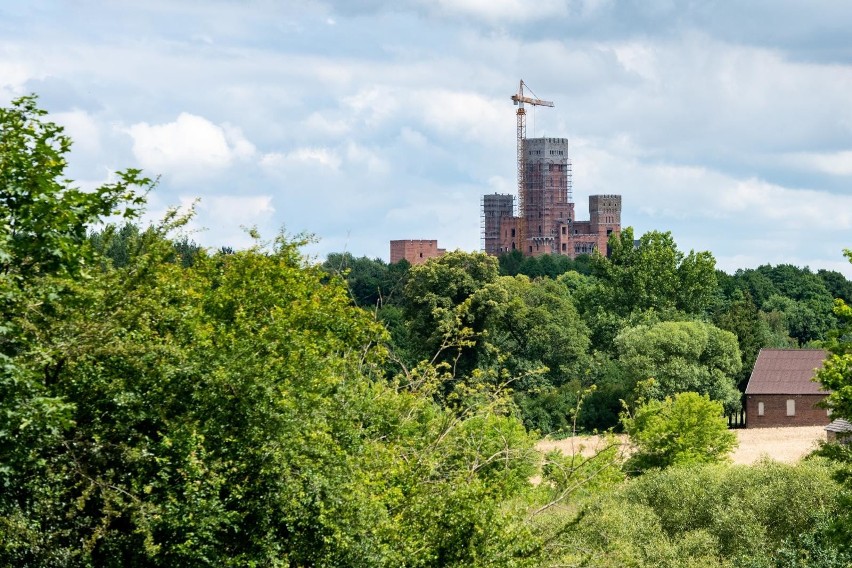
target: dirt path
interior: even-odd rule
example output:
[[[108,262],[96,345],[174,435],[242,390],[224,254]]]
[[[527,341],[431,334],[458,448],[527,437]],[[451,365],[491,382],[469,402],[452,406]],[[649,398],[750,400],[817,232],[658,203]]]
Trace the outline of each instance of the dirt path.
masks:
[[[826,439],[823,425],[810,427],[769,428],[736,430],[740,445],[730,454],[734,464],[752,464],[765,455],[776,461],[791,463],[797,461],[815,448],[818,441]],[[579,436],[572,439],[554,440],[545,439],[536,444],[540,450],[558,449],[566,454],[582,451],[583,455],[590,455],[604,446],[600,436]],[[624,435],[616,436],[623,445],[627,441]]]

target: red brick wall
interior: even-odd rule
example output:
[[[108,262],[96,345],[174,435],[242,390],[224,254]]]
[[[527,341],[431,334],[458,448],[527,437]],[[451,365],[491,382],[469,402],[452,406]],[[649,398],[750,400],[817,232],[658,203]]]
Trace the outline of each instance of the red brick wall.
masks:
[[[421,264],[430,258],[434,258],[442,255],[446,251],[443,249],[438,249],[437,240],[394,240],[390,242],[390,263],[396,263],[403,259],[408,260],[412,265]]]
[[[827,414],[826,409],[814,406],[824,399],[825,395],[748,395],[746,401],[746,428],[828,425],[832,419]],[[786,416],[788,399],[795,399],[795,416]],[[758,416],[758,402],[764,402],[764,416]]]
[[[503,217],[500,222],[500,238],[499,245],[500,251],[496,251],[498,255],[504,252],[510,252],[516,249],[522,250],[522,244],[520,240],[519,226],[520,218],[516,217]]]

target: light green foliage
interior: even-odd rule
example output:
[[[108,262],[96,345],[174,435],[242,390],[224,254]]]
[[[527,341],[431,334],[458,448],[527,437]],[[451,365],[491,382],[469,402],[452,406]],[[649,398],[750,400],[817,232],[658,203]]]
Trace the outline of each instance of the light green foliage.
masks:
[[[681,392],[690,391],[708,395],[711,399],[723,403],[726,413],[740,409],[740,396],[735,386],[735,379],[742,365],[736,337],[730,332],[721,330],[710,324],[694,321],[677,321],[638,326],[624,330],[616,339],[618,359],[635,383],[651,378],[655,380],[640,393],[648,398],[659,399]]]
[[[150,187],[151,181],[140,176],[138,169],[116,172],[117,182],[101,186],[90,192],[77,189],[62,177],[67,164],[65,157],[72,145],[60,126],[42,119],[46,112],[38,108],[34,95],[15,100],[10,108],[0,108],[0,248],[0,271],[5,279],[21,280],[45,274],[75,272],[87,264],[87,250],[84,246],[87,225],[104,216],[115,214],[133,217],[145,200],[134,189],[140,187]]]
[[[832,469],[819,461],[804,462],[794,466],[767,461],[750,466],[709,465],[671,468],[639,477],[608,496],[591,499],[573,528],[552,544],[554,554],[550,566],[614,567],[618,566],[723,567],[744,566],[774,568],[842,568],[851,560],[824,538],[825,521],[838,512],[837,485],[831,478]]]
[[[832,391],[827,400],[828,405],[837,417],[852,420],[852,307],[842,299],[835,299],[834,312],[842,326],[826,345],[831,352],[823,368],[818,373],[816,378],[827,389]],[[852,263],[852,249],[848,249],[843,252]]]
[[[51,488],[63,505],[51,504],[51,516],[40,517],[29,550],[61,551],[80,564],[105,558],[124,558],[123,565],[250,565],[488,565],[517,552],[508,544],[523,527],[501,512],[501,502],[525,491],[535,463],[530,440],[520,422],[506,415],[504,403],[482,391],[446,411],[434,403],[424,382],[419,389],[386,383],[381,376],[384,332],[369,314],[353,307],[343,285],[326,283],[319,268],[306,268],[295,244],[281,238],[271,248],[198,258],[190,269],[168,261],[173,247],[158,235],[147,232],[145,250],[123,269],[103,271],[76,290],[74,305],[61,306],[46,338],[30,356],[36,366],[40,357],[64,360],[52,392],[73,404],[75,425],[43,459],[56,482]]]
[[[143,253],[121,270],[105,270],[76,291],[74,306],[62,306],[45,340],[30,357],[63,358],[53,392],[74,404],[75,427],[64,433],[60,446],[44,456],[59,501],[49,517],[41,517],[28,559],[35,549],[60,551],[82,564],[104,558],[124,558],[123,565],[251,565],[487,565],[514,551],[507,544],[522,527],[500,512],[500,503],[527,489],[535,458],[522,424],[506,415],[498,398],[491,403],[484,392],[447,412],[414,388],[398,389],[381,379],[383,331],[368,313],[353,308],[344,286],[324,284],[320,269],[306,268],[295,244],[280,238],[268,252],[260,249],[197,259],[191,269],[169,262],[171,244],[150,232]]]
[[[623,426],[636,450],[626,466],[630,470],[643,471],[650,468],[663,468],[675,465],[718,462],[725,459],[727,455],[738,444],[735,433],[728,430],[721,403],[693,392],[683,392],[661,401],[653,400],[646,402],[642,401],[632,414],[622,414]]]
[[[824,388],[831,391],[825,402],[832,412],[832,416],[852,421],[852,307],[842,299],[835,300],[834,312],[842,325],[827,343],[830,353],[822,368],[817,372],[816,379]],[[841,543],[845,550],[852,555],[852,494],[848,493],[852,485],[852,448],[848,445],[828,444],[820,451],[842,465],[837,478],[843,482],[847,490],[844,496],[845,508],[835,521],[832,530],[837,542]],[[846,249],[843,254],[852,262],[852,249]]]
[[[85,278],[94,256],[86,240],[86,227],[104,215],[119,214],[133,218],[144,200],[137,190],[149,188],[152,183],[135,170],[116,172],[117,181],[85,192],[77,189],[63,177],[71,142],[59,126],[44,119],[45,112],[37,108],[35,96],[15,100],[9,108],[0,108],[0,535],[0,545],[13,549],[19,548],[17,544],[41,533],[34,515],[57,516],[51,503],[58,498],[51,488],[55,475],[46,470],[44,452],[60,443],[64,431],[73,425],[73,404],[55,395],[48,386],[55,381],[61,366],[60,360],[30,356],[31,350],[41,348],[46,322],[68,296],[69,277]],[[61,551],[52,555],[61,562]]]
[[[384,373],[386,333],[372,315],[353,306],[343,282],[307,265],[296,242],[285,237],[240,253],[211,255],[197,250],[191,263],[177,262],[186,247],[166,236],[184,221],[172,215],[160,226],[146,231],[128,230],[113,263],[95,255],[85,238],[87,225],[112,212],[131,189],[80,195],[53,184],[55,152],[39,140],[14,146],[14,127],[40,133],[35,110],[29,109],[31,123],[13,121],[3,159],[21,170],[0,187],[5,203],[17,206],[25,196],[15,185],[49,167],[32,191],[42,190],[37,215],[19,207],[3,241],[4,326],[0,390],[0,566],[530,566],[530,534],[508,502],[524,498],[537,461],[531,440],[503,398],[484,388],[471,390],[444,409],[431,396],[445,378],[434,366],[420,383],[387,382]],[[106,252],[119,230],[109,228],[98,235]],[[30,238],[45,230],[45,239]]]

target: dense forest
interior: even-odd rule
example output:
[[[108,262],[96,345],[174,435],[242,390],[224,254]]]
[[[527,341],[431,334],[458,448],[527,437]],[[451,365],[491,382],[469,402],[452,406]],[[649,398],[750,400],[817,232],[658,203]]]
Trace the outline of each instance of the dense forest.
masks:
[[[724,413],[739,410],[742,385],[760,347],[820,345],[834,352],[819,378],[835,392],[829,400],[835,414],[852,419],[852,284],[839,273],[777,265],[722,274],[709,252],[680,252],[670,234],[650,231],[637,241],[629,228],[611,242],[612,256],[526,258],[454,252],[415,267],[333,253],[320,266],[301,253],[305,238],[283,234],[244,250],[205,250],[180,231],[189,218],[172,211],[156,226],[137,224],[154,181],[131,169],[94,191],[81,191],[65,178],[70,141],[32,96],[0,110],[0,564],[11,566],[653,566],[842,567],[852,563],[850,524],[852,460],[848,446],[830,445],[795,466],[764,460],[753,466],[733,466],[724,461],[736,438],[726,428]],[[594,430],[627,432],[636,449],[626,461],[611,437],[586,457],[537,450],[540,437]]]
[[[479,253],[454,252],[414,268],[404,261],[389,265],[379,259],[355,258],[348,254],[330,254],[323,264],[324,271],[345,278],[354,304],[372,311],[391,333],[390,345],[398,367],[407,368],[425,360],[450,366],[460,382],[477,370],[492,370],[493,388],[510,376],[509,389],[526,427],[546,435],[618,427],[623,400],[631,404],[641,397],[661,398],[685,391],[699,392],[723,403],[726,413],[736,412],[757,354],[762,347],[821,347],[836,333],[842,322],[834,312],[834,299],[852,302],[852,283],[838,272],[783,265],[740,270],[731,275],[716,269],[711,252],[680,252],[670,233],[650,232],[635,240],[629,228],[611,242],[611,256],[582,256],[574,261],[559,255],[526,258],[516,252],[495,258]],[[643,382],[653,376],[655,384]]]

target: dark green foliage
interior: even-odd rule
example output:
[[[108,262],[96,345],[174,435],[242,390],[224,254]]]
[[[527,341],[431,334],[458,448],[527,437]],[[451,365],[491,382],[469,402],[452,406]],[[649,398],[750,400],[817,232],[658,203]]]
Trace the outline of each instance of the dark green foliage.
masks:
[[[119,228],[111,224],[101,231],[94,231],[89,236],[89,240],[96,253],[104,260],[109,260],[112,266],[116,268],[126,267],[134,257],[144,253],[146,244],[157,231],[153,226],[142,232],[137,225],[129,222]],[[176,262],[185,268],[193,265],[196,259],[203,251],[202,247],[184,235],[172,240],[173,252],[163,259],[167,262]]]
[[[523,275],[533,278],[546,277],[555,279],[560,275],[570,271],[574,271],[586,275],[591,273],[590,255],[581,255],[573,260],[564,255],[554,254],[547,254],[534,257],[525,257],[518,249],[498,256],[500,276],[510,276]]]
[[[835,299],[841,299],[848,304],[852,303],[852,283],[848,280],[840,273],[836,271],[830,271],[821,269],[817,271],[817,276],[821,278],[830,295]]]
[[[622,401],[629,400],[634,396],[635,381],[626,368],[608,355],[598,351],[593,359],[584,382],[594,386],[583,397],[582,403],[577,422],[580,429],[584,431],[602,431],[619,426],[619,416],[623,409]]]
[[[392,264],[387,264],[379,259],[370,259],[366,257],[356,258],[349,253],[330,253],[322,266],[323,270],[331,274],[342,276],[345,280],[356,305],[366,308],[379,308],[398,303],[401,298],[410,264],[405,260]]]
[[[837,320],[832,313],[833,299],[847,292],[852,285],[840,273],[823,271],[816,275],[806,268],[801,269],[790,265],[764,265],[756,269],[738,270],[733,277],[735,288],[726,295],[730,301],[735,301],[743,294],[747,294],[761,311],[761,315],[770,327],[770,336],[765,347],[776,346],[785,341],[784,336],[788,336],[799,346],[825,339],[828,333],[837,326]],[[717,309],[717,318],[726,308]]]
[[[744,392],[758,354],[763,347],[790,347],[786,341],[779,341],[777,335],[772,333],[767,319],[753,302],[748,291],[742,292],[737,291],[735,299],[714,314],[714,324],[721,329],[726,330],[734,334],[737,338],[741,356],[742,366],[737,378],[737,386],[740,391]]]

